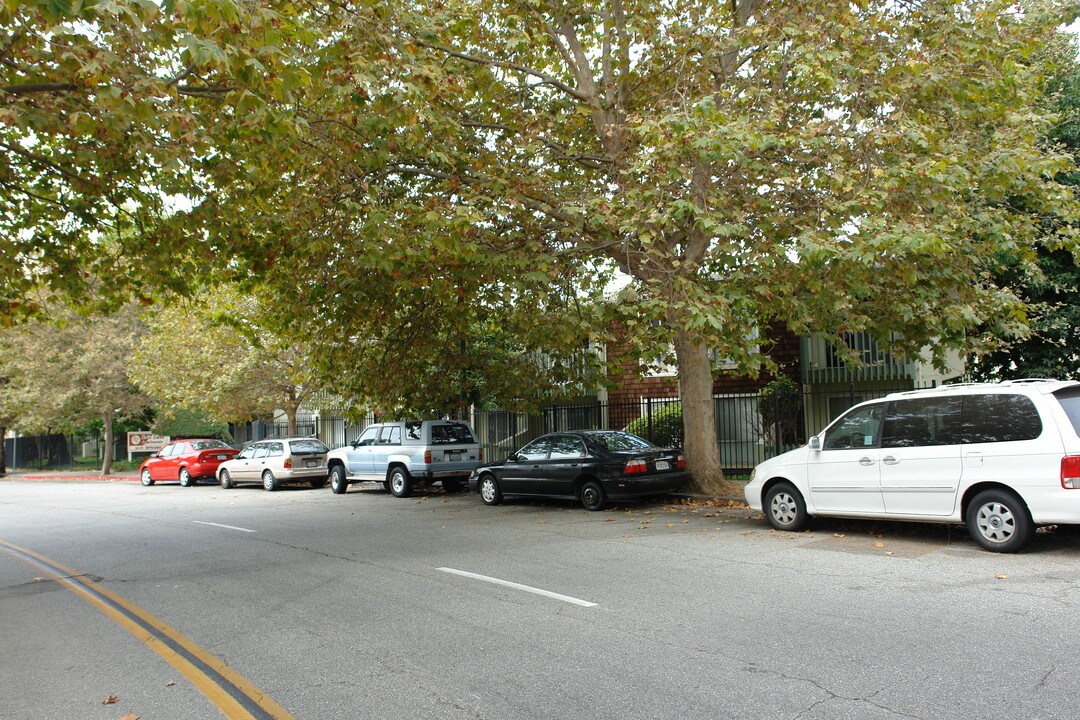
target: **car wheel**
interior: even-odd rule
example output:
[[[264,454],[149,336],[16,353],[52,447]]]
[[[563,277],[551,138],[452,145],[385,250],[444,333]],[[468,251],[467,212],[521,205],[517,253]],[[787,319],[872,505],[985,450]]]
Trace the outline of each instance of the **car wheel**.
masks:
[[[270,470],[265,470],[262,476],[263,487],[268,491],[276,491],[279,487],[278,481]]]
[[[462,488],[462,482],[455,480],[442,481],[442,485],[446,494],[452,494],[460,492]]]
[[[179,479],[181,487],[189,487],[193,485],[194,481],[187,468],[180,468]]]
[[[770,488],[764,499],[764,508],[767,520],[771,526],[779,530],[796,531],[803,529],[808,521],[808,515],[803,498],[796,488],[788,482],[782,482]]]
[[[390,492],[390,485],[389,481],[382,481],[380,484],[384,492]]]
[[[1024,503],[1013,493],[1000,490],[986,490],[975,496],[967,507],[966,522],[969,533],[977,544],[989,551],[1007,553],[1017,552],[1027,545],[1034,535],[1034,525]]]
[[[395,467],[391,472],[389,480],[389,488],[391,493],[396,497],[402,498],[409,497],[411,493],[411,480],[406,470],[400,467]]]
[[[602,487],[597,481],[589,481],[582,486],[580,494],[581,503],[588,511],[598,511],[603,509],[606,503],[606,497]]]
[[[327,479],[322,477],[311,478],[310,483],[311,487],[317,489],[323,488],[326,485]]]
[[[143,469],[141,475],[141,481],[142,485],[146,486],[150,486],[154,485],[154,481],[151,477],[148,469]]]
[[[500,487],[494,475],[490,473],[485,473],[480,480],[480,493],[482,501],[487,505],[493,506],[501,503],[503,499],[503,495]]]
[[[234,487],[229,470],[223,469],[220,473],[220,477],[219,479],[221,487],[225,489],[231,489]]]
[[[348,483],[345,472],[343,467],[339,465],[335,465],[330,472],[330,481],[331,489],[334,494],[343,494],[347,492],[348,488]]]

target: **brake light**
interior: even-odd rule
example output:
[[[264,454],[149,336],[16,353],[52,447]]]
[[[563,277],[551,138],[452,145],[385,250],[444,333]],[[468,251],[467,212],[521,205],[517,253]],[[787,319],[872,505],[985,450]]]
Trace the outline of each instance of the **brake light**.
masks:
[[[639,459],[628,461],[624,469],[624,473],[625,475],[648,473],[648,468],[647,463],[643,460]]]
[[[675,465],[676,469],[682,470],[686,468],[686,462],[684,456],[680,455],[676,458]]]
[[[1080,456],[1064,456],[1061,462],[1061,484],[1064,489],[1080,489]]]
[[[426,450],[424,454],[424,464],[428,464],[432,463],[432,454],[430,450]]]
[[[484,452],[483,447],[479,448],[479,452],[478,459],[479,457],[479,462],[483,463],[484,459]]]
[[[285,469],[291,469],[292,467],[292,459],[291,457],[287,457],[284,461],[284,465],[283,465]]]

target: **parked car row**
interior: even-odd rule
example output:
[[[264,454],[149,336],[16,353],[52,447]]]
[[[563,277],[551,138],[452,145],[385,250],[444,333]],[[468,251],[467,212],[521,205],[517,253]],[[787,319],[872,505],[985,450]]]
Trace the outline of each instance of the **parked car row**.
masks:
[[[1039,525],[1080,525],[1080,381],[1023,380],[998,383],[963,384],[895,394],[853,406],[802,447],[759,463],[745,489],[745,500],[778,530],[802,530],[814,515],[966,524],[973,541],[989,551],[1014,552],[1028,545]],[[213,477],[226,489],[247,481],[275,491],[282,483],[303,481],[317,488],[329,481],[335,495],[345,493],[352,482],[377,482],[397,497],[408,497],[414,489],[440,483],[450,494],[467,487],[489,505],[498,505],[506,496],[575,499],[589,510],[601,510],[609,501],[643,498],[680,491],[690,480],[681,451],[661,448],[626,432],[595,430],[551,433],[537,438],[501,462],[484,464],[483,451],[467,423],[444,420],[382,423],[368,427],[354,443],[332,451],[312,437],[256,441],[239,453],[218,440],[176,440],[142,464],[140,472],[144,486],[163,480],[179,480],[182,486]]]
[[[483,451],[467,423],[456,421],[385,422],[369,426],[352,444],[333,450],[314,438],[271,439],[252,443],[239,452],[218,440],[205,439],[174,441],[144,462],[139,470],[144,485],[179,479],[184,487],[211,478],[228,490],[242,483],[256,483],[273,492],[285,483],[306,482],[318,489],[329,481],[334,494],[344,494],[351,483],[376,482],[397,497],[407,497],[416,489],[440,483],[446,492],[455,494],[467,486],[489,505],[499,504],[507,495],[578,500],[588,510],[601,510],[609,500],[639,499],[676,492],[690,481],[681,450],[659,448],[633,434],[617,431],[583,431],[552,433],[537,438],[501,463],[483,464]]]

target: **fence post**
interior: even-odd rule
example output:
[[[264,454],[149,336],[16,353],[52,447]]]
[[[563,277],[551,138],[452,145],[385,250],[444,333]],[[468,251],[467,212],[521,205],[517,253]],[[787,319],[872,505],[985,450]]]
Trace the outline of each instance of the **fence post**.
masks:
[[[849,407],[853,407],[855,404],[855,393],[854,382],[851,382],[849,386]]]
[[[655,442],[655,436],[653,428],[652,403],[652,397],[646,398],[647,418],[647,430],[649,435],[648,440],[651,442]]]
[[[775,444],[775,450],[777,455],[781,454],[782,438],[782,433],[779,403],[779,392],[773,392],[774,412]]]

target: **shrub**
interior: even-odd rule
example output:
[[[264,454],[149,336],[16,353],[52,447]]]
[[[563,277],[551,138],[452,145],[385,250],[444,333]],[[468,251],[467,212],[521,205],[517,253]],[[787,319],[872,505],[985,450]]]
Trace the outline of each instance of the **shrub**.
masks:
[[[683,418],[681,404],[673,403],[654,407],[651,411],[651,434],[650,430],[650,414],[647,412],[627,425],[625,431],[649,440],[655,444],[664,447],[682,447],[684,436]]]

